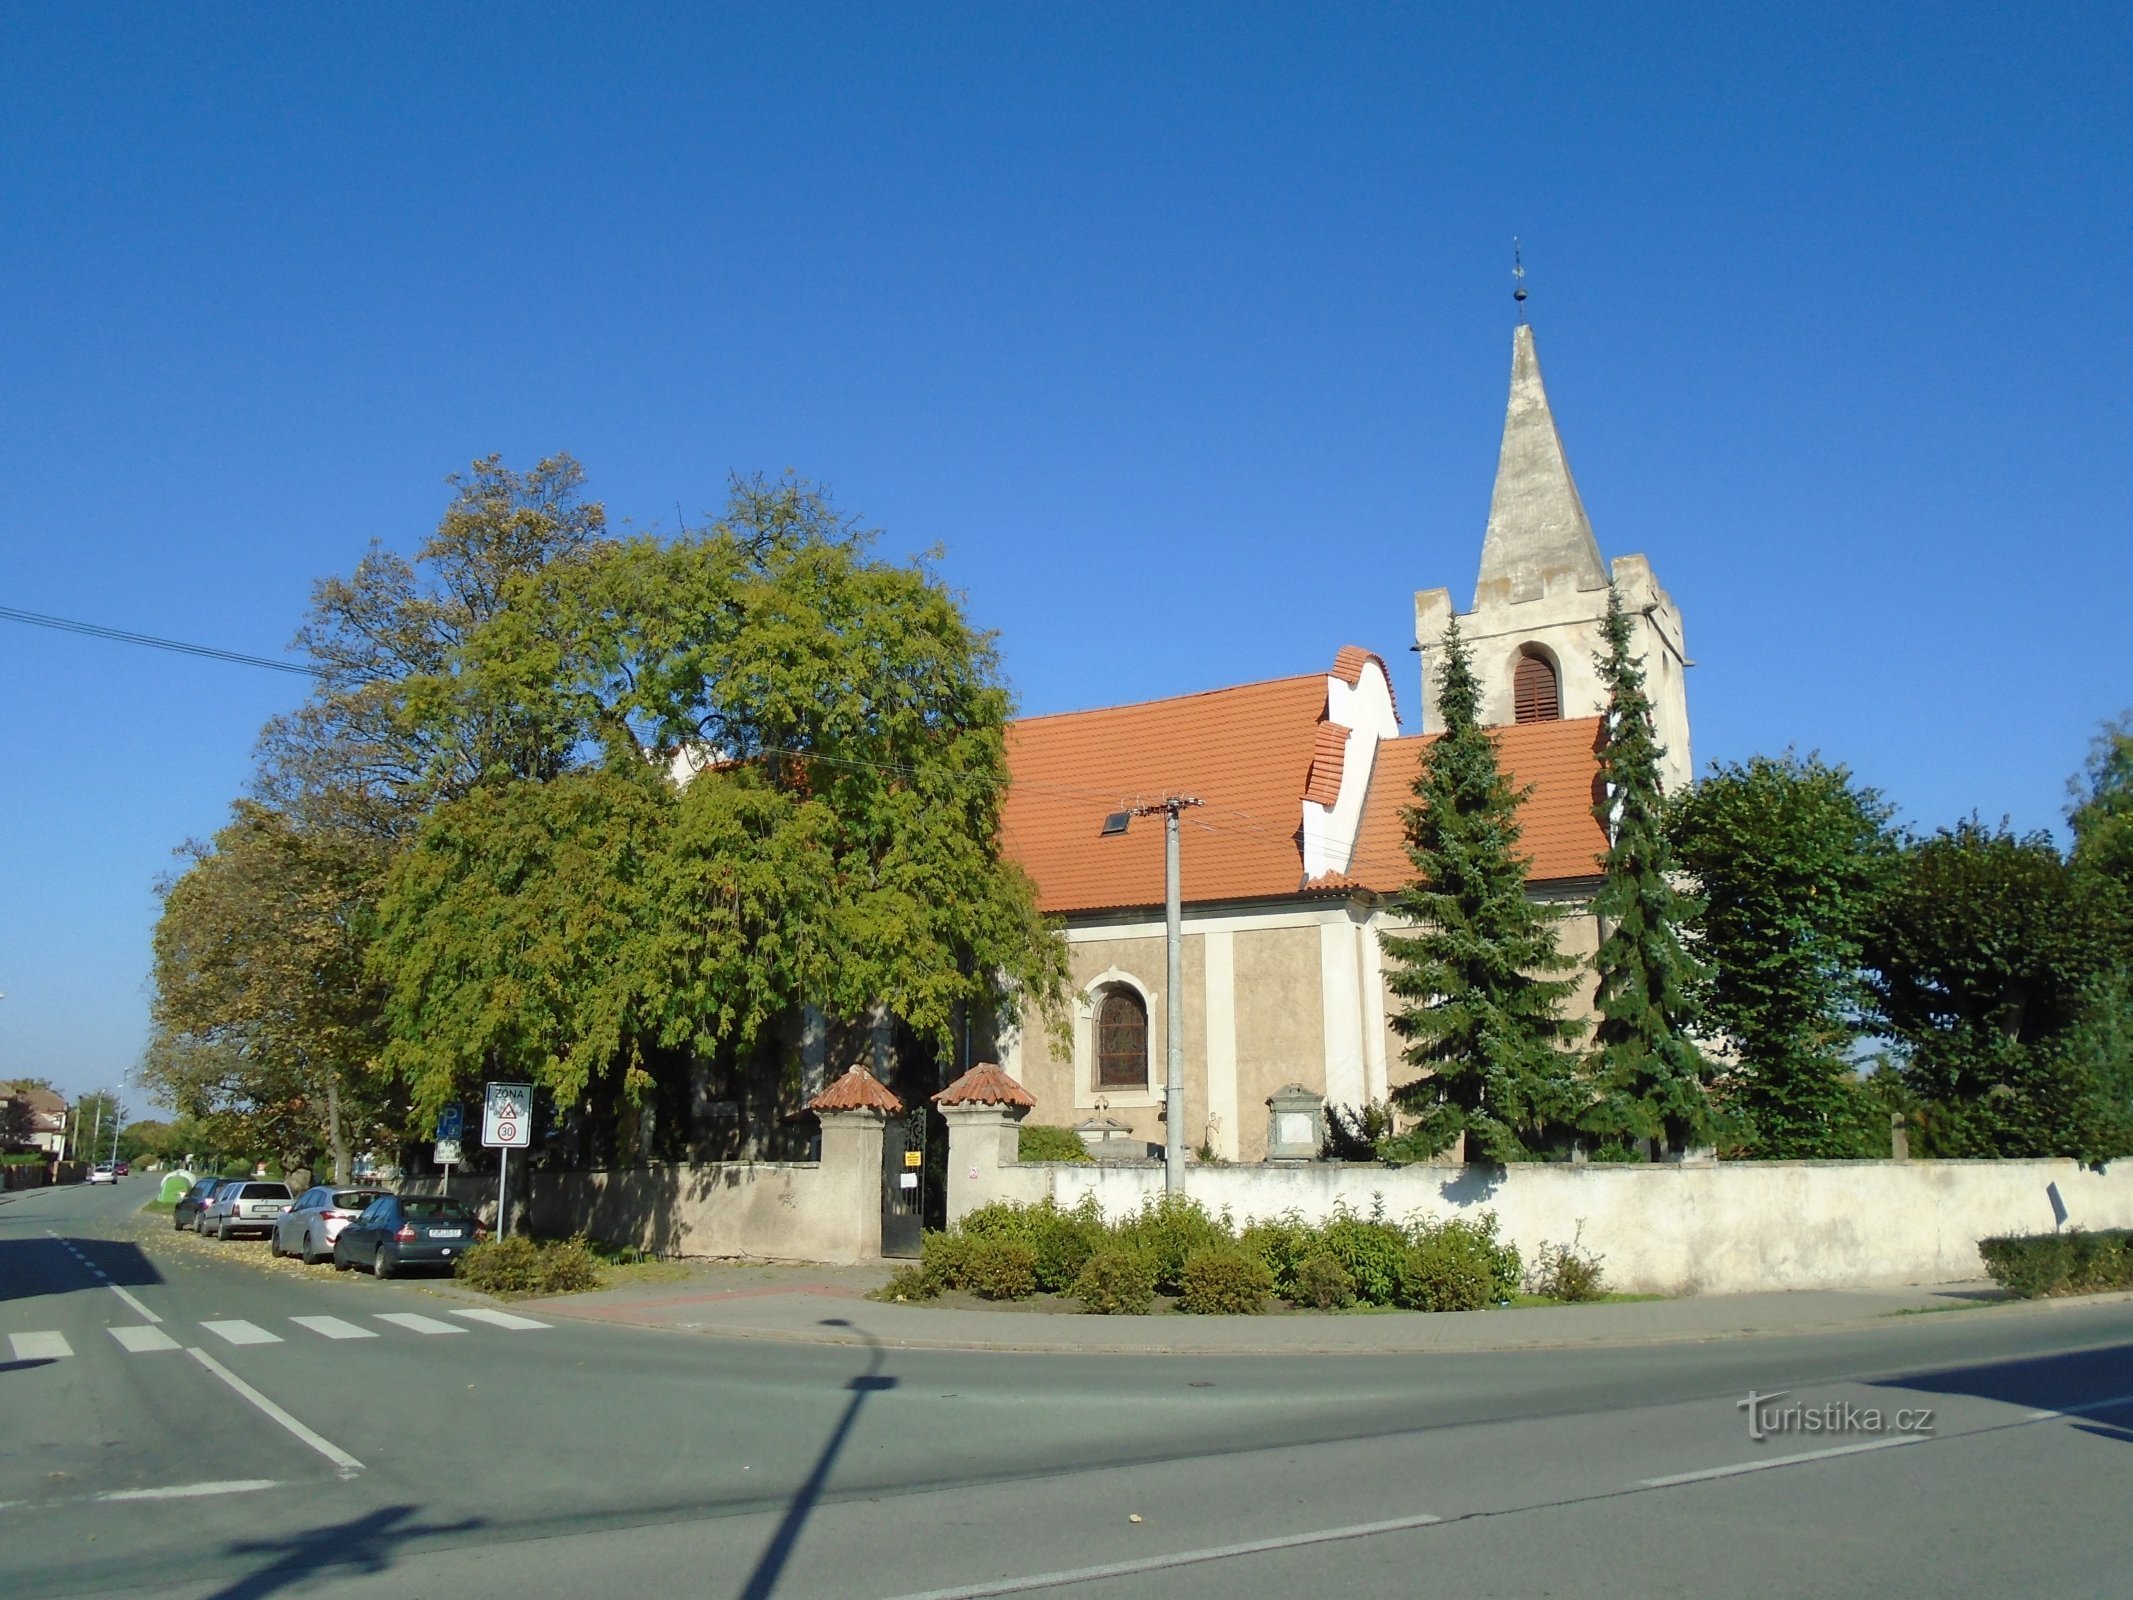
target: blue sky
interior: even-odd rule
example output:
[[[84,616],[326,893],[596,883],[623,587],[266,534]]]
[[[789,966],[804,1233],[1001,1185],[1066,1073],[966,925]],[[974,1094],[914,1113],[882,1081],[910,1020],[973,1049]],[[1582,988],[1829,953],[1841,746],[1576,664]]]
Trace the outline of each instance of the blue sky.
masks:
[[[576,453],[615,519],[661,527],[719,504],[728,472],[798,468],[909,551],[937,544],[1030,711],[1060,710],[1316,669],[1353,641],[1409,671],[1413,590],[1472,590],[1509,367],[1509,239],[1524,237],[1537,335],[1560,427],[1605,553],[1645,552],[1686,614],[1698,764],[1799,745],[1847,762],[1922,826],[1976,812],[2052,828],[2096,723],[2133,703],[2126,644],[2133,18],[2124,6],[1711,8],[780,6],[6,7],[0,29],[0,604],[270,654],[287,643],[315,577],[349,568],[372,536],[409,549],[436,523],[447,474],[481,454]],[[211,832],[246,779],[255,732],[303,681],[0,623],[0,1074],[43,1073],[73,1088],[120,1081],[142,1045],[154,883],[182,839]]]

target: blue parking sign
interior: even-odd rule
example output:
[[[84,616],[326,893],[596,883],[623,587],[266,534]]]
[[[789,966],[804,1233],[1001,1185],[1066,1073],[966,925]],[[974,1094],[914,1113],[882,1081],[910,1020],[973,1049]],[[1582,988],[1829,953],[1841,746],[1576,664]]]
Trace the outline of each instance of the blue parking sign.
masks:
[[[458,1103],[449,1103],[442,1108],[438,1116],[435,1137],[438,1141],[458,1141],[462,1139],[464,1126],[463,1107]]]

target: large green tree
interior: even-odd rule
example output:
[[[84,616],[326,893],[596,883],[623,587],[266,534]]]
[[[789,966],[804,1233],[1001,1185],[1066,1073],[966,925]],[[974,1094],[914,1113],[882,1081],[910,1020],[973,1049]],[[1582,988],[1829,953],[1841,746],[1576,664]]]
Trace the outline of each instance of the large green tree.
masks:
[[[2123,989],[2120,905],[2113,883],[2073,868],[2047,834],[2018,835],[1971,820],[1909,843],[1871,922],[1865,952],[1878,1009],[1888,1029],[1904,1046],[1903,1077],[1922,1105],[1924,1154],[1955,1157],[2064,1155],[2097,1161],[2132,1152],[2133,1107],[2124,1103],[2100,1044],[2107,1036],[2114,981]]]
[[[1857,785],[1846,768],[1788,754],[1715,768],[1672,808],[1671,831],[1678,861],[1697,883],[1702,909],[1696,921],[1696,951],[1710,971],[1697,990],[1706,1020],[1734,1057],[1718,1086],[1741,1121],[1747,1153],[1768,1158],[1852,1157],[1887,1153],[1886,1122],[1878,1127],[1851,1060],[1869,1001],[1863,969],[1863,943],[1897,855],[1889,808],[1875,791]]]
[[[1403,1058],[1423,1074],[1394,1095],[1417,1123],[1397,1149],[1432,1154],[1466,1134],[1469,1155],[1500,1162],[1531,1158],[1577,1111],[1570,1050],[1584,1024],[1563,1014],[1576,964],[1559,950],[1557,912],[1527,894],[1528,859],[1520,853],[1519,806],[1529,792],[1514,788],[1502,770],[1494,736],[1479,722],[1479,686],[1455,618],[1442,642],[1438,701],[1445,729],[1425,747],[1404,822],[1413,878],[1392,903],[1407,931],[1382,935],[1390,989],[1399,1002],[1392,1025],[1407,1043]]]
[[[1662,1143],[1673,1152],[1708,1141],[1712,1127],[1708,1063],[1692,1037],[1697,1015],[1692,996],[1701,969],[1683,946],[1680,923],[1695,910],[1675,886],[1675,863],[1664,820],[1661,757],[1640,657],[1633,656],[1632,624],[1612,586],[1603,634],[1607,648],[1596,664],[1610,698],[1598,751],[1600,786],[1593,811],[1610,841],[1601,863],[1606,878],[1592,908],[1604,931],[1595,958],[1597,1021],[1590,1064],[1593,1097],[1579,1124],[1597,1138],[1600,1154],[1622,1154],[1638,1140]]]
[[[1063,954],[1025,876],[998,853],[1008,700],[992,649],[926,565],[874,558],[867,537],[805,483],[738,483],[726,518],[671,543],[642,538],[571,554],[508,586],[503,608],[455,657],[454,690],[494,701],[491,717],[561,730],[571,762],[555,775],[492,772],[426,817],[384,896],[374,969],[391,990],[389,1062],[427,1110],[489,1072],[524,1074],[572,1109],[596,1095],[642,1096],[661,1057],[710,1058],[748,1051],[804,1004],[852,1017],[881,1006],[945,1047],[957,1017],[1027,991],[1051,1001],[1063,980]]]
[[[2084,771],[2069,783],[2073,804],[2067,812],[2074,836],[2073,861],[2079,869],[2111,879],[2124,890],[2133,893],[2133,710],[2103,725],[2093,743]]]

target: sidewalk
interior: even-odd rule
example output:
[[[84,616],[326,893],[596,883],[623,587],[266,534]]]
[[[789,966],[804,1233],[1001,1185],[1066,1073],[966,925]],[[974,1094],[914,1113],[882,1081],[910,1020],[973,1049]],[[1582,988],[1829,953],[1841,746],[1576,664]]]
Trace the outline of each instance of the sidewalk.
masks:
[[[1863,1290],[1779,1292],[1458,1313],[1278,1314],[1244,1317],[1199,1317],[1170,1313],[1141,1317],[1102,1317],[1007,1306],[984,1309],[878,1303],[863,1296],[887,1278],[890,1268],[705,1263],[679,1281],[517,1303],[518,1308],[543,1317],[623,1324],[728,1337],[911,1348],[1088,1354],[1409,1354],[1640,1345],[1866,1329],[1928,1311],[1973,1316],[2028,1315],[2070,1304],[2133,1303],[2133,1294],[2010,1304],[1988,1283]]]

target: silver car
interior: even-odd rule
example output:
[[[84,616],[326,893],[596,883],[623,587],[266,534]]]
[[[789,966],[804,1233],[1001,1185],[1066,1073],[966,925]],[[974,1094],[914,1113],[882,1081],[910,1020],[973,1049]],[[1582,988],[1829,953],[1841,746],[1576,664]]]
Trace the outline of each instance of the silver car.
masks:
[[[269,1235],[270,1252],[277,1256],[296,1254],[308,1266],[329,1259],[337,1235],[369,1205],[388,1191],[375,1188],[325,1186],[308,1189],[275,1223]]]
[[[292,1206],[291,1192],[285,1183],[262,1180],[231,1180],[223,1184],[200,1210],[195,1223],[196,1231],[225,1241],[242,1233],[271,1234],[275,1220]]]

